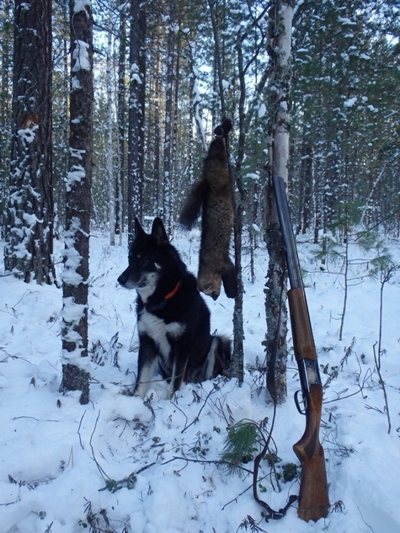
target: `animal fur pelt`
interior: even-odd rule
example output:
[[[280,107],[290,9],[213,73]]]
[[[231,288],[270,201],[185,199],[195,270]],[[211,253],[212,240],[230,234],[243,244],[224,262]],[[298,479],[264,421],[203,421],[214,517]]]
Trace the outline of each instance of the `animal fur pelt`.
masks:
[[[225,119],[222,124],[216,127],[214,131],[216,137],[210,144],[208,154],[204,161],[202,176],[192,187],[181,214],[179,221],[186,229],[190,229],[198,217],[202,207],[202,227],[198,277],[198,289],[216,300],[220,293],[221,279],[227,296],[233,299],[236,295],[236,274],[235,267],[229,256],[229,244],[234,218],[232,185],[226,147],[226,138],[232,127],[232,123],[229,119]]]

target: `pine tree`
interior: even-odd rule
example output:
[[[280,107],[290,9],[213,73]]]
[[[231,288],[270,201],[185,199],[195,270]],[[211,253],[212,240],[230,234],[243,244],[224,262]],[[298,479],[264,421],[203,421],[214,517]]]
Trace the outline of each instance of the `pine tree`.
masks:
[[[89,400],[88,322],[89,241],[90,228],[93,131],[93,26],[91,0],[80,1],[70,0],[71,26],[71,47],[72,53],[71,66],[70,123],[70,168],[66,181],[66,220],[63,282],[62,341],[63,366],[62,391],[81,390],[80,402],[85,405]]]
[[[52,176],[52,96],[51,73],[52,69],[51,46],[51,0],[44,0],[28,3],[21,0],[16,0],[14,8],[14,41],[11,164],[11,172],[7,208],[5,259],[5,269],[28,282],[34,277],[37,283],[52,283],[54,279],[53,255],[53,215]]]
[[[142,218],[143,193],[144,144],[145,99],[146,77],[145,40],[146,30],[146,13],[144,3],[139,0],[132,0],[130,14],[130,51],[129,114],[128,151],[128,189],[127,193],[128,211],[128,228],[129,240],[133,240],[134,232],[134,223],[135,217]]]

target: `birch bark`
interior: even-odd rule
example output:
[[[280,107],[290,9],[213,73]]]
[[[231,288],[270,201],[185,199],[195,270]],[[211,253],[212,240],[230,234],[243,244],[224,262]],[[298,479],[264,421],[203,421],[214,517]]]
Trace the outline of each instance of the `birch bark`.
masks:
[[[291,34],[293,10],[292,3],[280,0],[274,0],[269,11],[269,39],[268,48],[271,64],[271,74],[269,86],[271,117],[267,141],[269,156],[268,170],[269,182],[267,186],[266,227],[266,241],[269,258],[267,281],[265,287],[265,302],[267,325],[267,332],[265,342],[268,366],[271,362],[271,356],[276,348],[275,379],[276,397],[277,403],[283,403],[287,395],[286,377],[287,359],[287,346],[286,342],[287,328],[286,287],[286,267],[278,216],[273,195],[271,179],[272,175],[281,176],[287,185],[288,179],[289,141],[290,119],[290,101],[289,97],[291,76]],[[277,343],[275,340],[278,333]]]

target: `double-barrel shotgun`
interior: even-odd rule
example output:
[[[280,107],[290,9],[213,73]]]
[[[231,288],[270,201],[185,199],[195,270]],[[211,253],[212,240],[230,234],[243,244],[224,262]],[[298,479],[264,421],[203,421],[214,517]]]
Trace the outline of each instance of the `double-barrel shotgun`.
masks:
[[[319,439],[322,407],[322,386],[308,308],[306,300],[297,250],[290,217],[284,181],[282,177],[273,177],[273,185],[286,256],[290,288],[288,295],[289,309],[294,350],[299,372],[301,390],[296,393],[295,398],[298,409],[301,413],[306,415],[306,426],[304,434],[298,442],[294,444],[293,449],[301,463],[302,468],[298,506],[298,516],[305,521],[315,520],[326,517],[329,511],[329,500],[324,451]],[[301,409],[298,397],[298,392],[302,393],[305,409]]]

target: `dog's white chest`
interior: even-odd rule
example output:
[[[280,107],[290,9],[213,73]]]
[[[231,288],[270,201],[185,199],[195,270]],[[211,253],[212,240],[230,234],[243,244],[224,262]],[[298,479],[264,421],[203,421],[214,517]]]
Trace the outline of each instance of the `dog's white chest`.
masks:
[[[169,357],[171,346],[168,338],[177,338],[182,335],[185,330],[185,326],[178,322],[173,322],[166,324],[163,320],[148,312],[144,309],[140,316],[138,323],[138,329],[139,333],[145,333],[154,340],[157,345],[161,355],[165,358]]]

